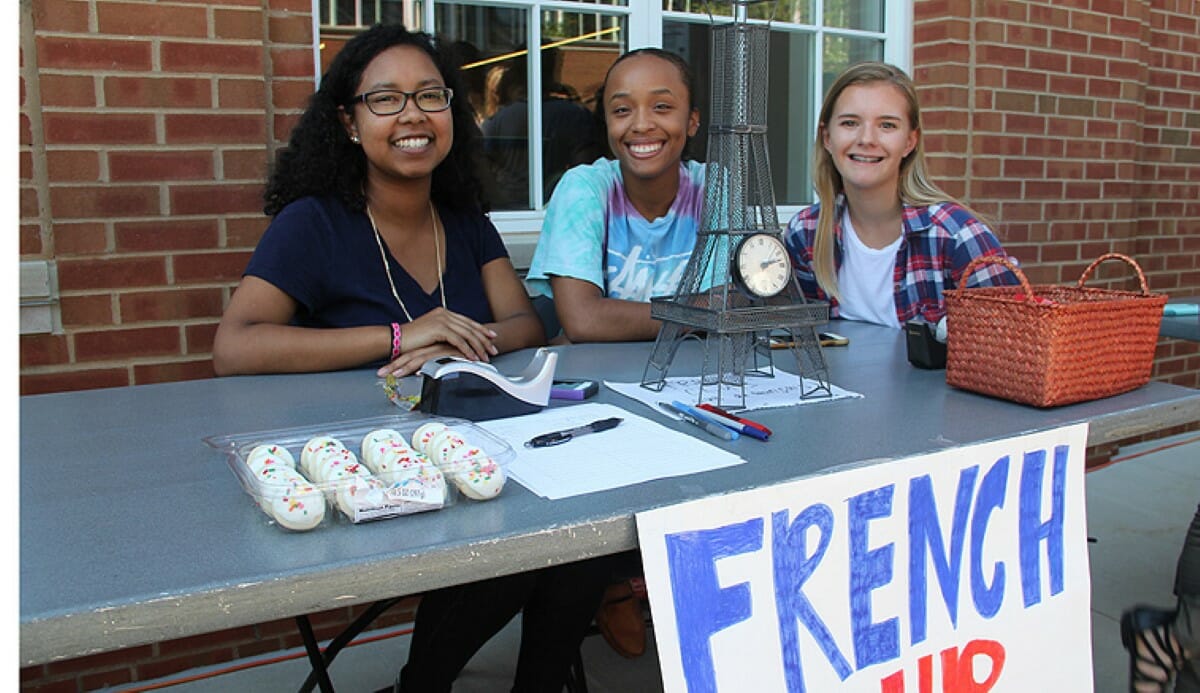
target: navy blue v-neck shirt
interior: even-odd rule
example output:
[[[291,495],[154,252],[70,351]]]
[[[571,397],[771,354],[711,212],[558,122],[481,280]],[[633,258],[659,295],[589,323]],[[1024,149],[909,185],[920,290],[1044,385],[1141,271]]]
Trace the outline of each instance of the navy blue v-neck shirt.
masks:
[[[393,296],[367,214],[351,210],[334,198],[304,197],[289,204],[273,219],[257,246],[244,274],[268,281],[299,303],[293,324],[306,327],[337,328],[408,322],[403,311]],[[509,256],[496,229],[484,214],[438,206],[445,233],[446,270],[442,276],[447,308],[483,324],[494,320],[482,283],[481,268],[491,260]],[[388,252],[387,257],[396,291],[414,319],[442,304],[439,290],[427,294]]]

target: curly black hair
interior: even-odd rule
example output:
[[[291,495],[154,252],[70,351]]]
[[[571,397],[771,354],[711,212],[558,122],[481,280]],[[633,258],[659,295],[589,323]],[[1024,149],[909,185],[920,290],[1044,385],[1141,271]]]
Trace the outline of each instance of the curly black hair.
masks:
[[[351,105],[363,73],[371,61],[383,51],[398,45],[413,45],[428,54],[448,87],[454,91],[451,105],[454,139],[450,152],[432,173],[431,196],[435,202],[453,208],[468,208],[486,211],[488,206],[474,168],[481,156],[480,137],[473,110],[461,80],[458,62],[453,52],[445,49],[430,34],[409,31],[399,24],[379,24],[349,40],[335,58],[292,132],[287,146],[278,152],[264,194],[264,212],[273,217],[290,203],[305,196],[332,196],[356,211],[365,209],[364,185],[367,172],[367,160],[362,148],[351,142],[339,117],[339,108]]]

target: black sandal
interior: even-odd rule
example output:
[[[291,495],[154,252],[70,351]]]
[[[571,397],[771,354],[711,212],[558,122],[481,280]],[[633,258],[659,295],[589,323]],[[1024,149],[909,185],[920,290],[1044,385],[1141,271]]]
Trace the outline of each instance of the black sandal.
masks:
[[[1176,616],[1176,610],[1162,610],[1146,606],[1138,606],[1123,613],[1121,619],[1121,639],[1130,656],[1130,693],[1144,693],[1145,689],[1137,686],[1156,685],[1158,691],[1166,691],[1176,672],[1186,660],[1181,646],[1171,634],[1171,628]],[[1139,654],[1139,644],[1144,652]]]

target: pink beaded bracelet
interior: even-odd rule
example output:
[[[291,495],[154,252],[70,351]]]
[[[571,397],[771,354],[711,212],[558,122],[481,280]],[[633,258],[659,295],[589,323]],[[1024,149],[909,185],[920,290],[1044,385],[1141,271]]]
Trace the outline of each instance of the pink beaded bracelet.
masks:
[[[391,360],[394,360],[401,355],[401,327],[399,323],[393,322],[391,325],[393,338],[392,339],[392,345]]]

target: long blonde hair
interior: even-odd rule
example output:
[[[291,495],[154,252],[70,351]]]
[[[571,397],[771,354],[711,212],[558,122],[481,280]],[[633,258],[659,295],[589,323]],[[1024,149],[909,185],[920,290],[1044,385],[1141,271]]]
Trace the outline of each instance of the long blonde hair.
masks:
[[[817,281],[826,294],[840,300],[834,256],[835,241],[834,234],[837,197],[844,191],[843,181],[830,153],[824,148],[824,136],[836,102],[844,90],[850,86],[883,82],[896,86],[904,96],[908,106],[909,125],[917,135],[916,146],[901,161],[899,172],[898,195],[903,205],[924,206],[945,202],[960,203],[930,180],[925,165],[920,107],[914,85],[906,73],[893,65],[880,62],[862,62],[851,66],[841,73],[827,92],[820,112],[813,157],[813,179],[820,206],[813,250],[813,271]]]

